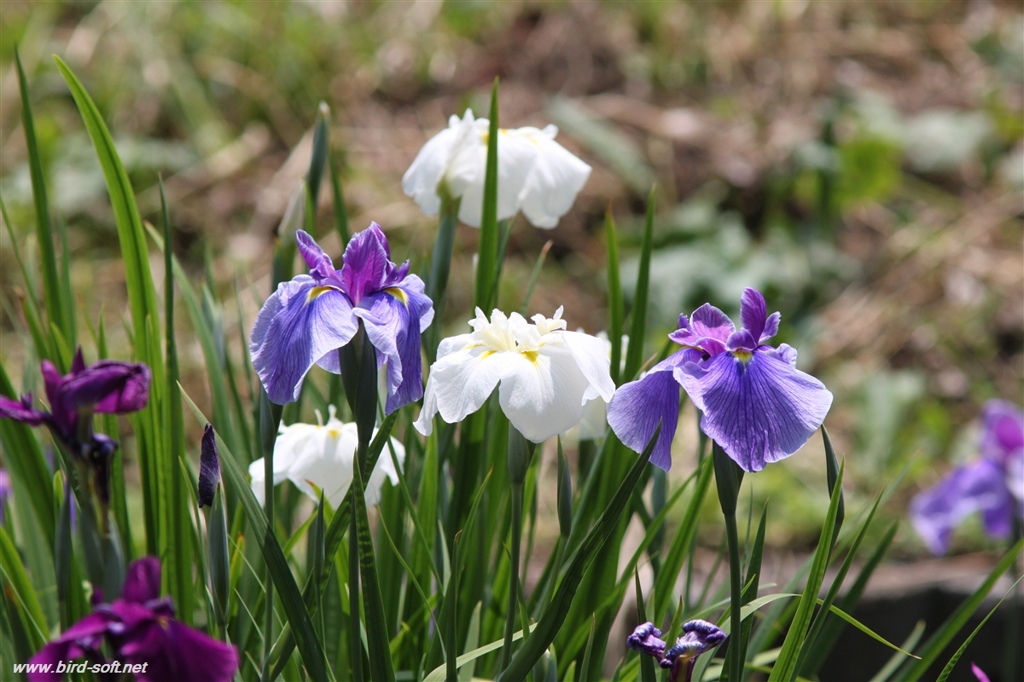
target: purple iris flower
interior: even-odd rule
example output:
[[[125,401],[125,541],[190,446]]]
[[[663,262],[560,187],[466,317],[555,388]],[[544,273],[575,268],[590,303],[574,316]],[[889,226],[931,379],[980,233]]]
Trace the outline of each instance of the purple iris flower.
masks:
[[[1011,403],[994,400],[987,403],[982,413],[981,458],[955,469],[935,487],[921,492],[911,502],[910,511],[913,524],[933,555],[942,555],[948,550],[952,529],[968,516],[980,510],[986,534],[995,538],[1006,538],[1010,536],[1015,517],[1024,518],[1024,413]]]
[[[386,363],[388,394],[385,411],[389,413],[423,396],[420,335],[431,323],[434,313],[431,300],[424,293],[424,284],[418,276],[409,273],[408,261],[397,267],[391,260],[388,241],[378,224],[372,222],[370,227],[353,236],[344,252],[342,269],[336,271],[331,260],[308,234],[300,230],[296,234],[299,249],[311,272],[280,284],[261,309],[250,337],[250,351],[253,363],[271,401],[278,404],[285,404],[298,399],[303,378],[314,364],[336,374],[341,373],[337,350],[351,341],[362,323],[369,339],[377,351],[378,369]]]
[[[70,627],[33,657],[29,662],[57,667],[57,663],[84,657],[92,663],[106,663],[103,645],[108,644],[113,660],[134,666],[145,664],[143,671],[135,673],[135,679],[141,682],[176,682],[181,680],[230,681],[238,667],[238,655],[235,647],[214,639],[175,620],[173,604],[169,598],[159,598],[161,572],[160,561],[154,557],[145,557],[129,565],[121,599],[109,604],[97,604],[91,613]],[[63,679],[63,673],[29,672],[29,682],[51,682]],[[119,674],[110,674],[107,679],[121,679]]]
[[[0,395],[0,418],[10,418],[33,426],[46,425],[58,442],[73,456],[90,462],[105,459],[116,449],[117,443],[105,435],[92,433],[92,413],[109,413],[122,414],[141,410],[147,404],[151,373],[145,364],[103,360],[86,367],[80,346],[67,375],[61,376],[55,366],[46,359],[40,364],[50,411],[35,410],[31,393],[17,401]]]
[[[726,633],[713,624],[703,620],[694,620],[684,623],[682,630],[683,634],[671,648],[666,649],[667,645],[660,637],[662,633],[649,622],[639,625],[627,639],[627,646],[641,653],[658,658],[660,668],[670,668],[669,682],[689,682],[697,657],[721,644],[727,637]]]
[[[622,442],[639,453],[646,446],[660,421],[661,431],[650,461],[666,471],[671,467],[670,449],[678,418],[680,387],[702,413],[701,427],[744,471],[754,472],[797,451],[821,425],[832,402],[832,395],[819,380],[795,368],[797,351],[785,343],[776,348],[765,343],[778,332],[780,312],[767,317],[765,300],[758,291],[747,287],[741,299],[742,327],[739,331],[722,311],[706,303],[689,316],[679,316],[679,329],[668,336],[683,348],[656,365],[642,378],[619,387],[608,408],[608,422]]]

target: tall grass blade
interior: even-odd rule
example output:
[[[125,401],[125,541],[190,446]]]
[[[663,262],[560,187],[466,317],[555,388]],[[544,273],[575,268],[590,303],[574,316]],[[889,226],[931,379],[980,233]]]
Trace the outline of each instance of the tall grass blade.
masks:
[[[642,363],[647,319],[650,279],[650,266],[653,247],[653,225],[655,205],[655,191],[652,187],[648,196],[647,209],[634,298],[631,313],[629,339],[624,370],[620,378],[628,380],[636,376]]]
[[[788,681],[795,677],[798,658],[806,634],[810,625],[819,590],[825,575],[832,546],[832,540],[841,498],[840,494],[843,475],[842,465],[832,491],[830,503],[806,584],[795,614],[786,636],[779,656],[769,678],[769,682]]]
[[[153,376],[148,406],[132,416],[139,444],[139,462],[143,480],[144,519],[147,535],[147,552],[158,556],[177,550],[172,538],[162,538],[160,525],[161,509],[174,502],[167,497],[171,484],[162,473],[172,469],[165,462],[166,453],[158,426],[163,405],[164,366],[159,336],[155,331],[158,325],[159,313],[150,266],[145,234],[130,181],[99,110],[70,68],[58,57],[53,57],[67,84],[91,139],[103,172],[113,208],[125,271],[126,284],[132,321],[132,335],[136,360],[148,365]]]
[[[605,227],[607,262],[607,284],[608,290],[609,324],[608,332],[611,345],[611,360],[610,369],[612,378],[615,384],[619,385],[621,380],[620,373],[622,366],[622,336],[624,329],[624,303],[620,275],[618,241],[616,225],[609,208],[606,212],[605,219]]]
[[[74,341],[73,332],[70,321],[65,316],[65,307],[61,300],[62,287],[58,274],[57,261],[54,246],[54,239],[41,156],[36,135],[27,82],[19,51],[16,46],[15,51],[15,61],[21,97],[23,131],[24,129],[36,220],[36,233],[39,251],[39,258],[42,268],[42,278],[45,308],[48,321],[60,328],[67,340]],[[63,365],[58,368],[67,372],[68,365]],[[68,271],[63,274],[68,277]]]

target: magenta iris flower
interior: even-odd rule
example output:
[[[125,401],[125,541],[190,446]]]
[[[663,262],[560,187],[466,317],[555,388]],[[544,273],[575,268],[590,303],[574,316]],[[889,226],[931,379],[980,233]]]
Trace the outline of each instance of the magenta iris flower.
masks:
[[[337,350],[351,341],[362,323],[369,339],[377,351],[378,369],[386,363],[388,395],[385,411],[389,413],[423,396],[420,335],[431,323],[434,313],[431,300],[424,293],[424,284],[418,276],[409,273],[408,261],[397,267],[391,260],[388,241],[378,224],[372,222],[370,227],[353,236],[344,252],[342,269],[336,271],[331,260],[309,235],[301,230],[297,232],[298,247],[311,272],[280,284],[261,309],[250,337],[250,351],[253,363],[271,401],[278,404],[286,404],[298,398],[304,377],[314,364],[336,374],[341,373]]]
[[[668,337],[683,347],[652,368],[642,379],[620,386],[608,407],[608,423],[624,444],[640,453],[647,444],[660,421],[662,427],[650,461],[666,471],[671,465],[670,448],[678,418],[681,387],[702,413],[701,427],[744,471],[754,472],[797,451],[821,425],[832,403],[832,395],[819,380],[796,369],[797,351],[784,343],[777,348],[765,343],[778,332],[780,313],[767,316],[765,299],[758,291],[747,287],[741,299],[742,327],[739,331],[722,311],[706,303],[689,316],[679,316],[679,328]]]
[[[989,536],[1002,539],[1010,536],[1015,517],[1024,519],[1024,413],[1011,403],[994,400],[987,403],[982,414],[981,458],[955,469],[939,484],[918,494],[911,503],[910,511],[913,524],[933,554],[940,555],[947,552],[952,531],[965,517],[981,511],[984,528]]]
[[[207,682],[226,682],[232,679],[238,664],[238,655],[234,647],[214,639],[175,620],[173,604],[169,598],[159,598],[161,572],[160,561],[154,557],[145,557],[129,565],[121,599],[94,607],[93,612],[70,627],[36,654],[29,662],[57,668],[57,663],[84,657],[90,663],[107,663],[102,645],[108,645],[114,661],[135,666],[145,664],[143,671],[135,673],[135,679],[141,682],[178,682],[184,680],[203,680]],[[29,682],[53,682],[63,678],[63,673],[29,672]],[[119,675],[111,674],[108,679],[120,679]]]
[[[47,360],[40,363],[50,412],[33,408],[33,398],[30,393],[17,401],[0,395],[0,418],[10,418],[34,426],[45,425],[72,456],[85,459],[116,450],[117,444],[105,435],[92,433],[92,413],[107,413],[124,414],[142,409],[147,404],[151,373],[145,364],[103,360],[89,366],[85,365],[81,349],[78,348],[68,375],[61,376],[55,366]]]
[[[689,682],[698,656],[720,645],[727,637],[726,633],[715,625],[703,620],[694,620],[683,623],[682,634],[671,648],[667,648],[667,643],[660,639],[662,633],[649,622],[639,625],[627,639],[627,646],[641,653],[658,658],[660,668],[670,668],[669,682]]]

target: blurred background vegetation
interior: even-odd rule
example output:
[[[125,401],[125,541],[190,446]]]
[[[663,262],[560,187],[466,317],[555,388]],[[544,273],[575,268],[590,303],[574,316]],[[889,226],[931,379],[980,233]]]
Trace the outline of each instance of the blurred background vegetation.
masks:
[[[657,186],[651,319],[657,335],[675,328],[676,316],[708,300],[734,314],[743,286],[757,286],[784,316],[780,339],[800,349],[800,367],[819,376],[837,396],[827,425],[847,464],[848,498],[856,508],[890,482],[903,480],[884,508],[890,519],[903,518],[909,497],[976,449],[973,425],[984,401],[997,396],[1020,404],[1024,387],[1024,15],[1018,2],[875,2],[745,1],[723,2],[369,2],[4,2],[0,6],[0,184],[18,242],[33,254],[31,192],[13,57],[17,44],[28,75],[54,215],[67,229],[81,321],[105,319],[112,347],[127,355],[127,308],[112,215],[97,162],[68,92],[49,55],[60,54],[83,80],[111,127],[145,213],[157,220],[157,175],[164,176],[179,256],[190,271],[243,316],[225,315],[226,335],[238,352],[267,289],[274,230],[308,164],[312,127],[320,100],[331,106],[331,133],[353,230],[377,220],[390,234],[396,259],[410,257],[422,272],[437,227],[401,191],[400,178],[425,140],[468,106],[484,116],[489,85],[500,77],[502,126],[558,124],[560,141],[595,168],[575,207],[553,231],[536,230],[521,220],[512,234],[501,301],[506,310],[520,305],[523,284],[547,239],[552,246],[531,308],[549,313],[563,303],[568,321],[593,333],[606,327],[603,222],[608,209],[622,228],[627,282],[648,190]],[[772,499],[769,541],[778,548],[813,546],[827,500],[816,438],[803,452],[757,477],[751,503]],[[0,236],[2,360],[16,379],[36,375],[17,301],[23,289],[6,229]],[[444,323],[450,333],[468,320],[476,231],[461,227]],[[181,314],[182,376],[191,396],[205,397],[202,355]],[[328,253],[340,253],[329,213],[330,193],[324,191],[317,221]],[[896,556],[920,556],[924,548],[906,523],[898,536]],[[693,437],[680,444],[673,476],[691,472]],[[993,547],[968,529],[957,534],[957,551]]]

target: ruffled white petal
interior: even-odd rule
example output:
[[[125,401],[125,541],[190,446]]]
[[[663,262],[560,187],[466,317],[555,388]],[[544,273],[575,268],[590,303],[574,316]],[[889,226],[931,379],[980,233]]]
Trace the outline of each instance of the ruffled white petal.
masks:
[[[518,197],[522,212],[531,223],[537,227],[548,229],[554,228],[561,217],[569,211],[579,192],[585,184],[592,170],[590,166],[568,151],[553,139],[558,130],[553,126],[549,126],[542,131],[534,129],[523,129],[532,131],[528,138],[536,145],[537,156],[530,173]]]
[[[439,349],[439,358],[432,366],[425,390],[423,408],[414,426],[422,435],[431,435],[433,418],[438,412],[446,423],[458,423],[480,408],[503,377],[507,360],[503,354],[497,354],[480,345],[465,346],[460,350],[446,353],[443,358]]]

